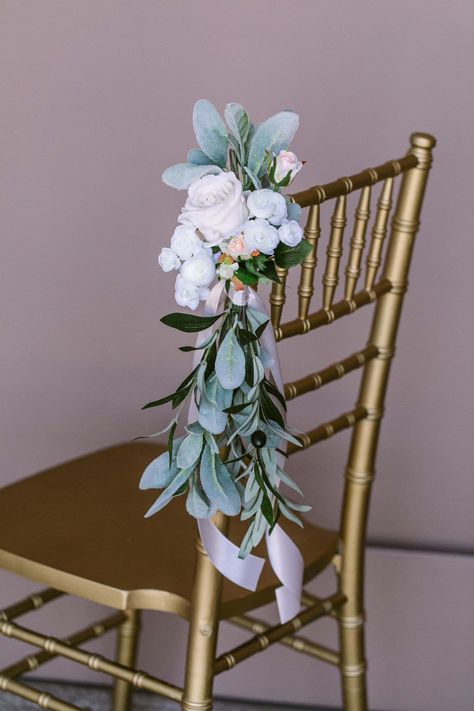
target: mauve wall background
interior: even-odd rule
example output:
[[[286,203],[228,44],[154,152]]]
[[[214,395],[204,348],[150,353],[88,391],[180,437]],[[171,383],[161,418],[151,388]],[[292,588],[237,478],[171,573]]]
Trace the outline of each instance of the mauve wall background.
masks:
[[[2,410],[1,479],[4,483],[79,454],[161,428],[169,412],[140,413],[140,405],[170,389],[190,363],[177,349],[183,338],[158,323],[161,315],[174,309],[172,279],[155,266],[160,247],[167,244],[184,196],[162,185],[159,174],[170,164],[182,160],[193,143],[191,112],[196,98],[209,97],[221,110],[227,101],[240,101],[257,121],[286,106],[296,109],[302,118],[294,150],[309,162],[294,187],[323,182],[403,154],[412,130],[433,132],[439,140],[411,276],[411,286],[402,323],[382,440],[370,527],[370,542],[396,548],[424,548],[466,555],[441,557],[431,586],[433,614],[420,629],[421,640],[437,614],[441,584],[448,592],[472,579],[473,506],[472,465],[472,259],[472,53],[470,46],[474,6],[467,2],[312,2],[308,0],[222,2],[71,0],[2,0],[0,33],[2,178],[1,198]],[[314,507],[313,518],[327,524],[335,521],[343,458],[339,439],[297,457],[301,482]],[[373,675],[374,701],[380,708],[434,709],[442,691],[436,687],[414,701],[404,700],[403,649],[389,651],[392,668]],[[342,338],[321,330],[295,358],[288,343],[281,348],[286,380],[346,353]],[[319,394],[304,397],[292,421],[302,425],[318,409],[321,420],[351,406],[337,383]],[[293,687],[285,672],[300,659],[275,656],[286,681],[274,698],[316,699],[317,690],[300,690],[314,679],[312,670]],[[453,710],[468,711],[469,669],[445,660],[454,674],[448,691]],[[172,622],[146,642],[146,663],[156,662],[160,641],[174,639]],[[437,670],[427,663],[420,689],[437,682]],[[412,567],[401,565],[400,598],[409,587]],[[263,682],[242,695],[269,696],[276,692]],[[12,596],[25,586],[5,578],[5,591]],[[221,692],[239,693],[238,671]],[[349,336],[367,320],[363,315],[344,327]],[[450,624],[452,650],[467,654]],[[459,559],[459,578],[449,580],[449,566]],[[374,587],[370,594],[380,602],[389,591]],[[68,607],[58,607],[60,620],[73,619]],[[337,697],[330,691],[323,701],[337,703]],[[462,610],[463,625],[469,622],[469,611]],[[350,347],[364,344],[365,332]]]

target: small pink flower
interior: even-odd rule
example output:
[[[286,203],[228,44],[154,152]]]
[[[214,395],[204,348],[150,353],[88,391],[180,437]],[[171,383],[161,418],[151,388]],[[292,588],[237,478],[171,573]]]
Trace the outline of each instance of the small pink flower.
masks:
[[[290,172],[292,181],[296,175],[301,169],[303,164],[292,151],[281,150],[279,154],[276,157],[275,182],[281,182]]]
[[[227,248],[228,254],[234,258],[243,257],[248,255],[248,249],[245,243],[245,239],[243,233],[232,238],[229,242]]]

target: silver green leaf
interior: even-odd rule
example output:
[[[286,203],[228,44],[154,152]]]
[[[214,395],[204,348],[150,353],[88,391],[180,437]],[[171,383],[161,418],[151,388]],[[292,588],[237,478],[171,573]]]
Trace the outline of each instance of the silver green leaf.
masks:
[[[187,496],[186,505],[186,509],[190,515],[196,518],[208,518],[215,513],[215,507],[208,499],[201,486],[197,476],[195,476],[191,482],[190,489]]]
[[[193,112],[193,126],[197,142],[202,151],[216,164],[222,168],[225,167],[227,159],[228,139],[227,130],[225,124],[214,105],[209,101],[205,99],[201,99],[195,104]]]
[[[192,183],[202,177],[209,174],[218,174],[222,172],[220,167],[212,164],[204,165],[198,165],[190,163],[182,163],[171,166],[163,172],[162,177],[163,182],[169,186],[179,190],[187,190]]]
[[[220,409],[223,410],[231,406],[233,394],[232,390],[224,389],[217,378],[214,372],[206,383],[206,398]]]
[[[298,203],[292,202],[288,198],[287,203],[287,220],[293,220],[299,223],[301,218],[302,209]]]
[[[204,152],[199,149],[191,149],[187,155],[187,162],[196,165],[208,165],[212,162],[208,156]]]
[[[284,111],[276,114],[257,126],[254,132],[250,145],[249,154],[247,163],[248,169],[257,176],[264,171],[264,165],[267,151],[271,153],[277,153],[281,150],[287,148],[293,139],[298,128],[299,122],[299,118],[297,114],[291,111]]]
[[[208,446],[204,448],[200,466],[200,478],[203,489],[210,501],[214,503],[216,507],[226,515],[233,516],[239,514],[241,507],[241,500],[240,495],[235,483],[228,470],[218,455],[214,455]]]
[[[238,388],[243,382],[245,378],[245,356],[236,336],[234,329],[229,330],[220,346],[216,357],[215,370],[218,379],[223,388],[231,390]]]
[[[227,415],[215,405],[204,397],[201,397],[198,413],[198,420],[203,428],[212,434],[216,435],[223,432],[227,423]]]
[[[180,437],[173,440],[173,452],[172,465],[170,466],[168,450],[155,459],[147,466],[140,479],[139,488],[143,490],[154,488],[166,488],[177,474],[176,457],[177,449],[184,438]]]
[[[145,519],[156,513],[163,508],[170,502],[174,495],[187,481],[192,473],[192,469],[186,469],[178,472],[174,479],[162,493],[150,508],[145,515]]]
[[[225,108],[225,119],[232,133],[239,145],[241,158],[245,159],[245,147],[252,125],[248,115],[244,108],[239,103],[228,103]]]
[[[203,433],[197,434],[190,433],[186,436],[181,443],[177,451],[176,460],[177,467],[180,469],[186,469],[195,465],[200,455],[203,443]]]

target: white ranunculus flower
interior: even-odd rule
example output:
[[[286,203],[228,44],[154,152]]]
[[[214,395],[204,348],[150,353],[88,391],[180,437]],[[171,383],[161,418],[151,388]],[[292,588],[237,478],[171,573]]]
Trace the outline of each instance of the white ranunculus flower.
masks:
[[[183,225],[177,225],[171,240],[171,247],[181,260],[185,260],[192,256],[201,249],[202,243],[197,234],[195,228],[190,225]]]
[[[198,286],[199,287],[206,287],[212,282],[215,277],[216,269],[213,259],[204,252],[192,257],[191,257],[183,262],[181,269],[181,274],[185,280]]]
[[[248,217],[248,211],[245,198],[242,191],[242,185],[233,172],[223,172],[217,175],[207,175],[197,180],[190,185],[186,202],[178,219],[182,224],[191,224],[200,231],[207,242],[216,242],[238,232],[240,227]]]
[[[178,305],[192,309],[193,311],[198,307],[200,299],[200,287],[188,281],[180,274],[178,274],[176,279],[175,288],[175,299]]]
[[[250,251],[257,250],[267,255],[271,255],[278,244],[279,240],[278,230],[265,219],[257,218],[246,222],[243,227],[243,231],[246,245]]]
[[[297,221],[293,220],[285,220],[278,230],[279,237],[282,242],[286,245],[290,247],[294,247],[298,245],[301,241],[303,237],[303,228],[299,225]]]
[[[303,164],[302,163],[293,152],[289,151],[281,150],[276,157],[276,164],[274,176],[275,181],[278,183],[285,179],[289,172],[291,172],[290,181],[293,180],[296,175],[301,169]]]
[[[164,272],[169,272],[176,269],[179,269],[181,262],[179,258],[174,250],[166,247],[162,248],[162,249],[158,258],[158,262],[160,266]]]
[[[229,264],[224,262],[225,263],[221,263],[217,270],[219,278],[224,280],[231,279],[234,275],[234,273],[239,267],[238,263],[233,263]]]
[[[265,188],[251,192],[247,199],[247,205],[251,216],[267,219],[270,223],[276,226],[280,226],[282,222],[287,216],[287,206],[284,196],[270,189]]]

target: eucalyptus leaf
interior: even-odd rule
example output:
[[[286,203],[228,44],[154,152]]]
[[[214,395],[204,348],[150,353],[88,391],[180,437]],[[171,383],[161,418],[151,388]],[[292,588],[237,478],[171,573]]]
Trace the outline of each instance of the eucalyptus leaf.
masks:
[[[202,486],[209,500],[215,504],[217,508],[226,515],[233,516],[239,514],[241,507],[241,501],[239,493],[235,483],[228,470],[221,460],[219,456],[212,453],[209,447],[205,446],[202,457],[201,456],[200,477]]]
[[[201,453],[204,438],[202,433],[198,434],[188,434],[181,443],[177,451],[176,458],[176,463],[179,469],[186,469],[195,465]]]
[[[224,411],[229,408],[232,402],[232,397],[233,395],[232,390],[224,389],[217,378],[217,377],[214,373],[207,383],[206,392],[206,398],[220,409]]]
[[[243,382],[245,378],[245,356],[236,336],[234,329],[231,329],[225,337],[218,350],[215,365],[215,371],[218,379],[223,388],[231,390],[238,388]]]
[[[265,168],[265,159],[268,151],[276,154],[281,150],[287,148],[293,139],[298,128],[299,122],[299,118],[297,114],[291,111],[284,111],[276,114],[260,124],[256,127],[251,140],[247,165],[250,171],[258,176]]]
[[[198,412],[198,420],[202,427],[209,432],[214,435],[222,433],[225,429],[227,422],[227,415],[215,405],[204,397],[201,397]]]
[[[193,163],[180,163],[167,168],[162,174],[162,179],[165,184],[173,188],[180,190],[187,190],[193,182],[206,175],[212,174],[216,175],[223,171],[218,165],[211,164],[205,165],[197,165]]]
[[[219,452],[219,447],[212,433],[205,431],[204,434],[206,443],[213,453],[218,454]]]
[[[177,469],[175,457],[178,447],[184,438],[180,437],[175,439],[173,443],[173,455],[171,467],[170,466],[168,451],[163,452],[160,456],[153,460],[145,469],[140,480],[139,487],[142,491],[152,488],[163,488],[169,485],[177,473]]]
[[[185,430],[189,433],[194,434],[203,434],[203,436],[205,432],[199,423],[197,422],[192,422],[194,423],[190,423],[185,426]]]
[[[192,469],[179,471],[173,480],[162,493],[150,508],[145,515],[145,519],[156,513],[167,505],[173,497],[186,483],[192,473]]]
[[[201,486],[196,475],[191,483],[191,484],[186,503],[186,509],[190,515],[196,518],[210,518],[215,512],[215,507],[208,499]]]
[[[222,168],[226,166],[228,143],[228,136],[225,124],[214,105],[208,100],[202,99],[196,102],[193,112],[193,125],[196,138],[199,146],[205,154],[209,156],[213,162]]]

